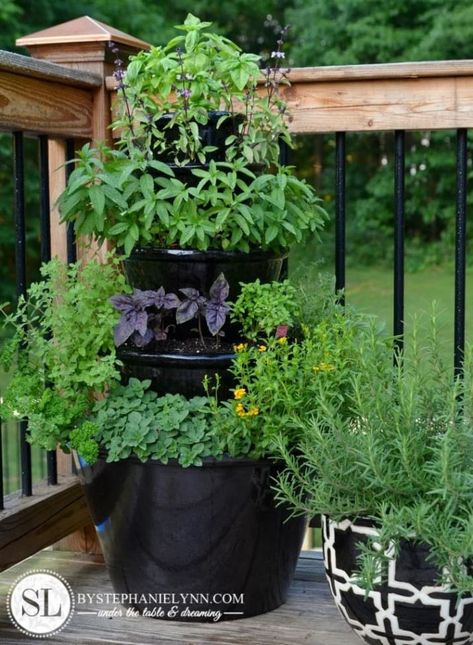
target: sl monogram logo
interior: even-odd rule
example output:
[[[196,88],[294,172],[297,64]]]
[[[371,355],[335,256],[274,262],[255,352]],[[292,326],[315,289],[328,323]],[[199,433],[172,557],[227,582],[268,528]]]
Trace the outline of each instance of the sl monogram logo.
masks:
[[[68,582],[56,573],[46,570],[28,571],[18,578],[10,589],[7,600],[7,607],[11,621],[19,630],[28,635],[39,638],[44,638],[62,630],[71,619],[74,609],[75,602],[74,595]]]

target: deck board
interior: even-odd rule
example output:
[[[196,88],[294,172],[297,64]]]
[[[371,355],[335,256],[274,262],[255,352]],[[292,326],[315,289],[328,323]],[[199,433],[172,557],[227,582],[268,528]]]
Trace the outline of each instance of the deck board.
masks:
[[[256,617],[213,624],[183,623],[131,617],[103,618],[75,613],[71,621],[64,631],[47,639],[47,643],[62,645],[66,642],[81,645],[100,643],[136,645],[194,644],[235,645],[251,644],[258,645],[354,645],[361,643],[340,617],[331,598],[324,575],[320,554],[312,552],[301,555],[296,575],[287,603],[275,611]],[[21,643],[38,643],[37,639],[29,639],[14,628],[7,616],[5,600],[10,585],[22,573],[30,569],[49,569],[60,574],[68,580],[75,593],[86,592],[111,592],[112,588],[101,556],[95,556],[46,550],[1,573],[0,578],[0,641],[2,645],[17,645]]]

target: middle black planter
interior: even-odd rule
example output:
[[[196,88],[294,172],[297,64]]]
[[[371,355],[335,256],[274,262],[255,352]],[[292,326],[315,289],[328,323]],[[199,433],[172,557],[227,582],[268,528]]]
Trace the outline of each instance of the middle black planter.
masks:
[[[163,286],[165,291],[179,294],[179,289],[191,287],[204,294],[208,294],[211,286],[220,273],[224,274],[229,284],[229,300],[234,302],[241,290],[240,283],[254,282],[257,278],[264,283],[279,280],[287,255],[264,251],[254,251],[249,253],[231,252],[220,250],[200,251],[176,249],[161,249],[153,247],[136,248],[124,264],[127,278],[132,287],[143,290],[156,290]],[[209,377],[211,387],[215,382],[216,374],[220,379],[220,398],[228,397],[234,381],[228,372],[233,356],[231,345],[241,340],[238,327],[227,320],[222,330],[227,349],[221,353],[208,352],[204,346],[201,351],[184,353],[146,349],[120,348],[118,355],[123,364],[122,373],[125,382],[131,377],[152,380],[151,387],[160,394],[180,393],[188,397],[205,394],[202,382],[205,375]],[[174,333],[181,339],[194,335],[191,330],[197,324],[193,321],[177,327]]]
[[[125,263],[125,271],[130,284],[133,288],[158,290],[162,285],[167,293],[185,287],[192,287],[206,294],[220,273],[224,274],[230,286],[230,299],[234,301],[240,292],[240,283],[254,282],[258,278],[264,283],[278,280],[286,255],[265,251],[255,251],[248,253],[218,250],[199,251],[188,249],[164,249],[153,247],[140,247],[135,249]]]
[[[302,518],[288,519],[288,511],[275,505],[270,485],[276,468],[272,462],[228,459],[220,461],[210,459],[201,467],[183,468],[175,463],[166,465],[152,461],[143,463],[133,458],[109,464],[100,459],[93,467],[81,463],[80,476],[100,540],[115,592],[139,595],[130,603],[145,615],[175,620],[210,621],[247,617],[270,611],[285,602],[303,539],[306,521]],[[157,613],[160,607],[165,615]]]

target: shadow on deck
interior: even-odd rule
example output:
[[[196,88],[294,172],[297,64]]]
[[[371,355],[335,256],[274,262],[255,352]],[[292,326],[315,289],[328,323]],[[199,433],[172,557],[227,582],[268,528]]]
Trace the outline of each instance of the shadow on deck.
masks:
[[[301,643],[313,645],[354,645],[360,642],[339,615],[332,600],[325,578],[320,554],[316,552],[304,552],[300,558],[295,579],[287,603],[275,611],[257,617],[211,624],[169,622],[147,618],[118,617],[108,618],[75,613],[71,621],[61,633],[43,640],[48,643],[85,645],[99,643],[110,643],[135,645],[149,645],[169,643],[198,644],[211,643],[220,645],[229,644],[239,645],[249,643],[256,645],[297,645]],[[75,593],[113,592],[102,557],[55,551],[43,551],[0,574],[0,641],[2,645],[25,643],[38,643],[37,639],[31,639],[15,629],[8,617],[6,607],[6,598],[10,585],[21,574],[32,569],[48,569],[65,577]]]

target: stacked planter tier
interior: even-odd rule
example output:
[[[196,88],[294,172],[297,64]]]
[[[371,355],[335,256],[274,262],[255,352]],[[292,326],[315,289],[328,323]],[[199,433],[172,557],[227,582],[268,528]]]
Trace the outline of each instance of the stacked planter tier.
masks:
[[[378,535],[371,522],[362,520],[335,522],[323,516],[322,521],[324,558],[326,573],[332,594],[340,613],[363,641],[370,645],[405,645],[409,643],[421,645],[466,645],[472,642],[473,624],[473,599],[471,595],[460,598],[439,585],[438,581],[440,573],[428,559],[429,551],[426,546],[409,542],[402,542],[398,557],[389,564],[388,581],[368,593],[354,582],[352,577],[357,568],[357,559],[360,554],[360,546],[371,535]]]
[[[138,248],[124,264],[129,283],[135,288],[156,290],[163,286],[166,292],[178,292],[179,288],[190,287],[207,294],[211,286],[220,273],[224,274],[230,286],[230,299],[234,301],[241,291],[240,282],[252,282],[259,278],[263,283],[278,280],[285,256],[259,251],[247,254],[214,250],[206,252],[187,250]],[[220,383],[220,397],[229,397],[233,381],[228,369],[234,356],[233,352],[220,354],[206,352],[204,348],[195,354],[159,353],[127,348],[119,350],[119,357],[123,364],[123,374],[126,381],[131,377],[151,380],[153,389],[160,394],[169,393],[181,393],[189,397],[204,394],[203,379],[206,374],[212,384],[219,375]],[[234,343],[240,340],[236,327],[227,322],[223,329],[225,343]],[[191,335],[195,323],[187,323],[178,329],[181,336]]]
[[[237,460],[227,459],[223,461],[209,460],[203,466],[184,469],[175,463],[165,465],[153,461],[142,463],[137,459],[132,458],[111,464],[101,460],[91,468],[82,462],[81,476],[115,591],[121,593],[158,594],[174,594],[172,605],[179,605],[181,615],[172,617],[176,620],[214,621],[216,611],[225,620],[257,615],[276,608],[284,602],[293,576],[305,528],[304,519],[288,519],[288,513],[283,508],[276,508],[269,483],[276,467],[268,461]],[[141,612],[166,608],[164,618],[169,618],[168,602],[130,603]],[[214,613],[193,618],[184,614],[186,605],[195,611]],[[184,594],[195,594],[191,605],[183,600]]]

